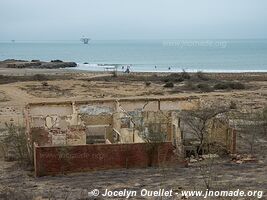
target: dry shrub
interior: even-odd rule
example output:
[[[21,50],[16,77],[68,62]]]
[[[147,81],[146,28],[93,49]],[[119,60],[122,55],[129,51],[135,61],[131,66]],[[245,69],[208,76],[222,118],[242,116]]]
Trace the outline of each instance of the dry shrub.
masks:
[[[6,124],[6,132],[2,143],[3,145],[3,149],[5,149],[4,155],[6,160],[10,161],[15,160],[19,161],[22,165],[27,165],[31,163],[31,158],[28,150],[27,143],[27,138],[25,134],[25,128],[20,126],[16,126],[13,124]]]
[[[162,87],[170,88],[174,87],[174,84],[172,82],[168,82]]]

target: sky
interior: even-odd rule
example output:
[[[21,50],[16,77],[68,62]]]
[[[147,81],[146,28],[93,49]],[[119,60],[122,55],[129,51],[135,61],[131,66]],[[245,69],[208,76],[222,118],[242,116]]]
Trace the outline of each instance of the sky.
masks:
[[[0,0],[0,40],[60,40],[75,40],[84,35],[96,40],[159,39],[258,39],[267,38],[267,0]]]

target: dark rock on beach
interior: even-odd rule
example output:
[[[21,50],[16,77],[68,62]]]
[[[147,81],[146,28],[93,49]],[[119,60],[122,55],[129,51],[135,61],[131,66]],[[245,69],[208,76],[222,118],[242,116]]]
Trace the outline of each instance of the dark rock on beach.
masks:
[[[21,60],[7,59],[9,60],[0,61],[0,68],[24,68],[43,69],[55,69],[64,68],[75,67],[78,65],[74,62],[64,62],[60,60],[52,60],[51,62],[47,62],[36,60],[29,61]]]

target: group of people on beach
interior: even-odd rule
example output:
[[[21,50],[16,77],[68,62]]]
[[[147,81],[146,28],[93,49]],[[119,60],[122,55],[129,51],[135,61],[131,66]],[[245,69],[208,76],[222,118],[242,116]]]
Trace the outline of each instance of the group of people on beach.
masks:
[[[123,71],[126,67],[126,71],[125,69],[124,73],[130,73],[130,69],[131,65],[128,65],[124,66],[123,64],[122,69]],[[171,67],[168,67],[168,70],[171,70]],[[156,64],[154,68],[157,69],[157,68]]]

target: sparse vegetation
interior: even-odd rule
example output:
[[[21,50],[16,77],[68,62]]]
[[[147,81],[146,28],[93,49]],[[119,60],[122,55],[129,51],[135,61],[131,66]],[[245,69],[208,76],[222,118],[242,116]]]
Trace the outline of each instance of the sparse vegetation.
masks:
[[[164,82],[171,82],[169,81],[176,82],[183,82],[184,80],[184,79],[181,74],[182,73],[173,73],[167,76],[166,77],[164,80]]]
[[[211,105],[211,106],[203,108],[201,108],[197,110],[183,111],[181,114],[181,118],[185,124],[190,129],[192,134],[195,136],[199,143],[197,151],[197,156],[201,155],[203,152],[205,148],[207,148],[208,143],[207,142],[208,135],[211,124],[210,124],[214,118],[220,114],[222,114],[228,112],[228,109],[224,107],[219,107],[215,105]]]
[[[259,141],[263,139],[263,140],[266,139],[266,134],[267,126],[265,113],[265,109],[256,111],[255,111],[251,110],[244,113],[237,113],[234,116],[235,127],[238,127],[238,131],[241,136],[242,134],[242,136],[249,148],[247,150],[246,148],[246,153],[253,155],[256,153],[260,153],[260,148]]]
[[[201,90],[199,91],[205,92],[209,92],[213,91],[213,90],[212,86],[211,88],[209,84],[205,83],[201,83],[197,85],[197,88]]]
[[[27,139],[25,134],[25,130],[24,128],[19,126],[15,126],[14,124],[7,124],[6,122],[6,134],[4,135],[4,139],[2,145],[3,145],[2,149],[4,150],[5,158],[7,160],[17,160],[22,164],[30,164],[31,162],[31,158],[28,150],[27,143]]]
[[[224,90],[228,89],[228,85],[225,83],[218,83],[214,85],[214,89],[217,90]]]
[[[168,82],[171,80],[169,78],[165,78],[163,81],[167,83]]]
[[[46,87],[47,85],[48,87],[48,83],[46,82],[42,82],[42,86]]]
[[[5,84],[18,82],[33,81],[45,81],[52,80],[50,81],[57,80],[67,80],[74,79],[74,76],[68,75],[52,75],[38,74],[34,74],[36,75],[20,76],[10,76],[0,75],[0,84]]]
[[[147,81],[146,80],[145,84],[147,87],[151,85],[151,82]]]
[[[267,106],[265,106],[263,110],[263,117],[266,122],[267,122]],[[267,124],[266,123],[266,125],[267,125]]]
[[[245,85],[243,83],[237,82],[229,82],[228,84],[230,89],[236,89],[240,90],[245,89]]]
[[[233,101],[231,101],[230,104],[229,108],[232,109],[237,109],[237,104]]]
[[[218,83],[214,85],[214,89],[216,90],[220,90],[233,89],[242,90],[240,89],[245,89],[245,85],[243,83],[237,82],[221,82],[223,83]]]
[[[202,71],[198,71],[196,74],[197,78],[200,80],[204,81],[208,81],[209,79]]]
[[[40,81],[46,81],[47,79],[47,77],[45,75],[41,74],[37,74],[33,76],[33,80]]]
[[[190,74],[183,69],[183,73],[182,71],[181,76],[183,79],[187,79],[187,80],[191,78]]]
[[[5,93],[5,92],[0,91],[0,102],[6,102],[10,100],[6,94]]]
[[[47,98],[52,98],[61,96],[65,95],[66,96],[71,96],[73,95],[71,91],[71,89],[68,89],[62,88],[57,85],[48,84],[47,82],[44,82],[40,85],[35,85],[37,84],[31,85],[26,85],[25,87],[21,87],[21,89],[26,91],[34,96],[41,96]]]
[[[117,71],[118,70],[114,70],[113,72],[112,70],[112,75],[113,77],[117,77],[118,76]]]
[[[175,86],[174,85],[172,82],[167,82],[163,87],[167,88],[171,88]]]

